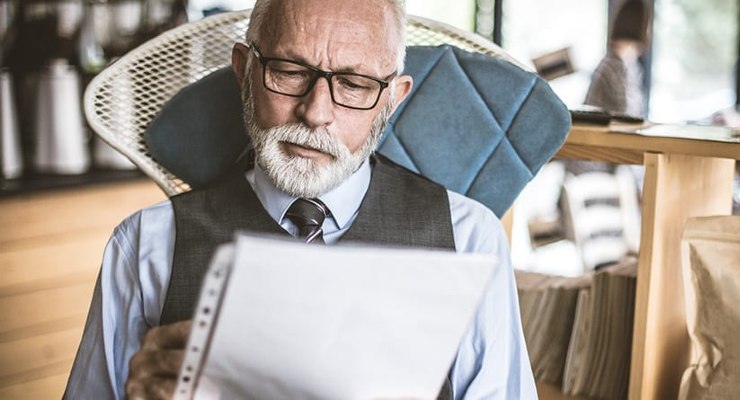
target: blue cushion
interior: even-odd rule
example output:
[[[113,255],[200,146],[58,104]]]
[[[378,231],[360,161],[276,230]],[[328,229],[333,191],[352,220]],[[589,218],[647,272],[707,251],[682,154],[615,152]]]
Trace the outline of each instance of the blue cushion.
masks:
[[[223,68],[184,88],[170,99],[151,122],[144,135],[149,155],[170,172],[195,188],[202,187],[229,170],[248,144],[249,140],[244,127],[238,81],[230,68]]]
[[[570,115],[564,105],[541,78],[500,59],[447,46],[434,47],[414,46],[408,48],[406,73],[414,77],[414,90],[391,119],[377,151],[396,162],[437,182],[452,190],[478,200],[500,216],[506,211],[526,184],[563,143],[570,127]],[[162,165],[180,178],[197,188],[217,177],[229,167],[248,144],[242,120],[238,86],[230,69],[222,69],[184,89],[166,105],[148,128],[146,139],[150,154]]]
[[[564,142],[570,127],[570,116],[567,109],[543,79],[506,61],[478,53],[470,53],[450,46],[409,48],[406,72],[414,77],[414,89],[406,102],[402,103],[389,122],[383,142],[379,146],[379,151],[396,162],[429,178],[454,191],[480,201],[499,216],[503,215],[524,187],[545,162],[549,160]]]

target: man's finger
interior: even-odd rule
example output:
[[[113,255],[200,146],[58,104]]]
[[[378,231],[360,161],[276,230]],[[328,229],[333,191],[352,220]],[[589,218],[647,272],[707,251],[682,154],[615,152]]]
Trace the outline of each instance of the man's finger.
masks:
[[[126,385],[126,396],[127,400],[149,400],[170,399],[174,393],[176,386],[176,379],[170,379],[154,377],[150,378],[134,380],[129,380]]]
[[[159,352],[156,358],[158,375],[177,377],[179,373],[185,353],[184,350],[168,350]]]
[[[145,350],[136,353],[129,361],[130,371],[129,375],[133,378],[146,378],[151,376],[168,377],[177,377],[184,355],[184,350],[161,350],[153,351]]]
[[[191,321],[188,320],[166,325],[155,327],[148,331],[144,338],[142,349],[182,349],[186,345],[191,325]]]

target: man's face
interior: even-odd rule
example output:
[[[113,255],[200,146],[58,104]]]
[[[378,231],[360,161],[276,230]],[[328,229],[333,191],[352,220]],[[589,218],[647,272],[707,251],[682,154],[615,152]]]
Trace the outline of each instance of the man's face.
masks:
[[[384,125],[397,103],[406,96],[411,86],[411,77],[401,76],[388,88],[383,91],[376,107],[370,110],[353,110],[333,103],[327,79],[319,78],[312,90],[302,98],[290,97],[268,91],[263,84],[263,66],[253,57],[247,58],[247,48],[236,46],[234,57],[242,57],[250,63],[245,76],[241,76],[245,106],[245,117],[257,155],[257,161],[280,189],[298,196],[313,197],[331,189],[352,174],[374,149]],[[383,7],[370,1],[343,0],[302,0],[282,2],[265,23],[276,27],[274,33],[256,43],[264,57],[294,60],[326,71],[358,73],[382,79],[396,71],[395,44],[388,36],[390,20],[384,13]],[[240,72],[235,61],[237,76],[245,73],[244,68]]]
[[[348,178],[376,148],[387,121],[393,112],[393,103],[389,101],[375,119],[365,141],[359,149],[353,152],[337,138],[333,136],[323,127],[311,128],[300,122],[278,125],[271,128],[261,128],[256,122],[253,97],[249,95],[252,82],[248,76],[242,91],[245,123],[256,154],[256,160],[276,186],[286,192],[301,197],[312,198],[326,192]],[[318,161],[313,157],[297,155],[285,149],[289,147],[298,146],[301,150],[317,153],[330,158],[325,164]]]

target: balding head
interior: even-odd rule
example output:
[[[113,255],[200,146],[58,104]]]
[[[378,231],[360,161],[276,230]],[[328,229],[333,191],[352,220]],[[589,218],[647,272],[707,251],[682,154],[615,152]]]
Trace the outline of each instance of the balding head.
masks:
[[[257,43],[265,47],[270,47],[280,40],[283,35],[282,27],[286,24],[294,24],[312,20],[342,19],[355,24],[360,24],[373,27],[375,32],[374,38],[365,39],[383,43],[384,53],[376,56],[387,58],[394,63],[399,74],[403,71],[406,51],[406,34],[405,30],[406,16],[404,4],[402,0],[257,0],[252,12],[248,29],[246,35],[247,41]]]
[[[413,78],[400,73],[405,55],[405,15],[402,4],[395,0],[257,0],[246,38],[251,47],[237,42],[232,53],[232,67],[240,84],[245,105],[245,120],[255,151],[256,161],[279,190],[301,197],[314,197],[335,187],[353,174],[374,150],[380,138],[385,124],[397,105],[407,97],[413,86]],[[292,88],[303,90],[303,84],[306,92],[298,93]]]

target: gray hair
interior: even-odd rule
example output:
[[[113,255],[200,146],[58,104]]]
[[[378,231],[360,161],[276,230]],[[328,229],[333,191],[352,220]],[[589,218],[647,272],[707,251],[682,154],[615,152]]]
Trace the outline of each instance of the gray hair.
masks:
[[[380,0],[388,4],[393,17],[394,26],[394,34],[396,50],[396,64],[397,73],[401,74],[404,68],[406,52],[406,13],[404,0]],[[248,28],[246,32],[246,38],[248,42],[261,42],[261,38],[265,35],[270,35],[273,28],[269,23],[265,24],[275,0],[257,0],[252,11]]]

